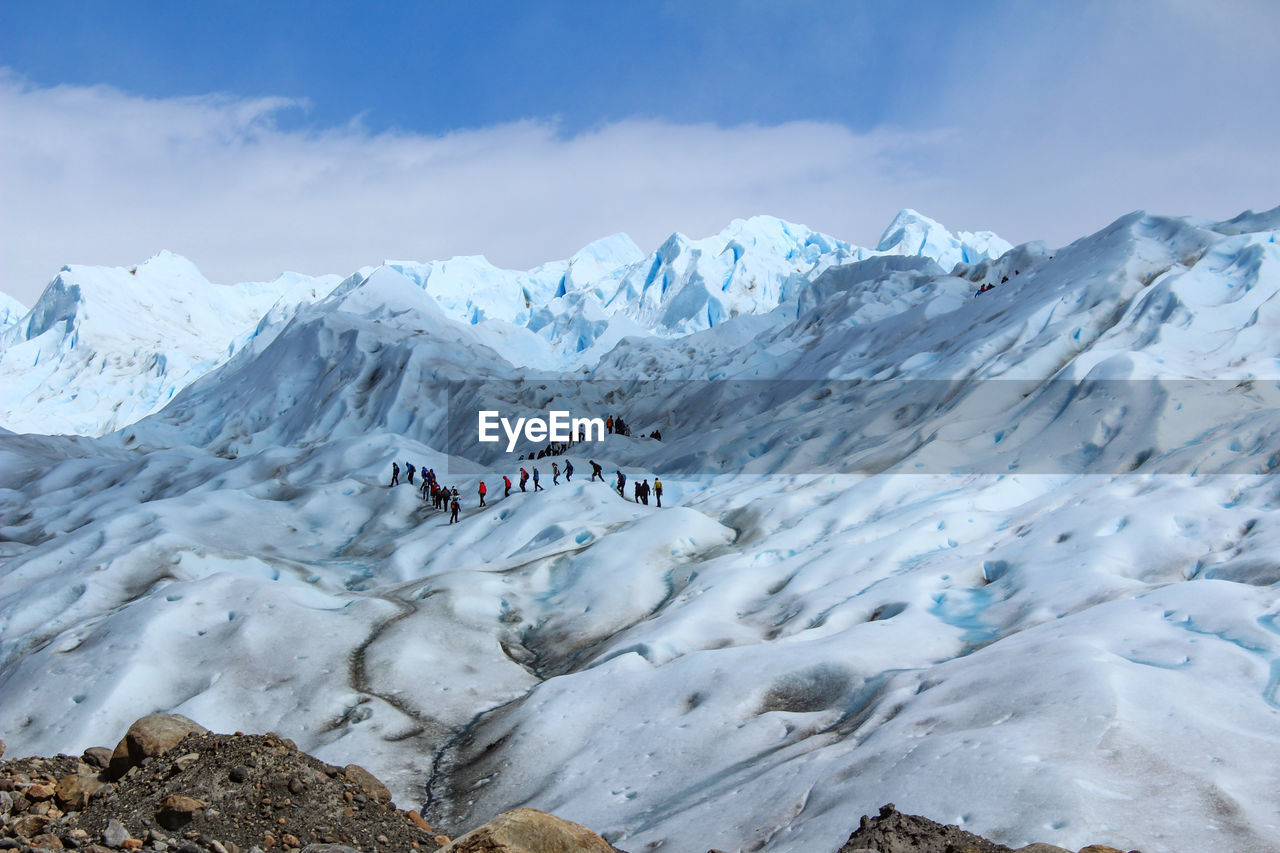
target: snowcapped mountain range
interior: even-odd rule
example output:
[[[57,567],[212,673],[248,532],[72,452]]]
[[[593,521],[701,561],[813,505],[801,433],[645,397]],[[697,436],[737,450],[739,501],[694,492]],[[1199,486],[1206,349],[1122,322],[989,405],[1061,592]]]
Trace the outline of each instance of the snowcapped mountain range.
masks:
[[[590,825],[623,850],[832,851],[884,801],[1017,846],[1039,840],[1074,848],[1092,841],[1148,851],[1280,849],[1280,780],[1270,756],[1280,748],[1280,491],[1280,253],[1280,208],[1223,222],[1133,213],[1067,247],[1010,246],[989,233],[958,235],[906,210],[868,250],[766,216],[735,222],[713,238],[672,237],[650,256],[619,235],[527,272],[500,271],[480,258],[384,263],[341,280],[286,277],[264,285],[211,286],[186,261],[164,254],[132,271],[67,268],[27,314],[3,331],[4,425],[0,440],[0,734],[15,752],[71,751],[109,740],[143,712],[177,710],[216,730],[277,730],[329,762],[366,764],[436,825],[452,831],[526,804]],[[633,434],[534,462],[465,454],[456,436],[475,399],[537,412],[566,385],[633,424]],[[462,523],[451,525],[410,487],[387,488],[392,462],[432,467],[464,495]],[[501,475],[540,466],[545,491],[502,496]],[[631,501],[630,482],[664,481],[663,508]],[[610,483],[591,482],[588,457],[603,463]],[[568,458],[577,470],[571,483],[549,471]],[[626,499],[610,488],[615,470],[628,476]],[[479,481],[489,483],[490,507],[475,506]]]
[[[446,314],[475,326],[483,339],[501,343],[505,357],[517,366],[559,369],[596,360],[626,335],[678,336],[710,327],[735,316],[767,313],[831,265],[885,254],[929,257],[949,269],[961,258],[980,259],[1000,254],[1010,246],[990,233],[954,237],[939,224],[910,210],[900,213],[875,250],[857,248],[770,216],[739,220],[714,237],[695,241],[676,233],[648,257],[624,234],[598,240],[566,260],[544,264],[525,273],[498,269],[480,256],[422,263],[390,261],[377,268],[367,268],[348,279],[343,293],[395,274],[426,291]],[[328,296],[340,283],[339,276],[311,277],[288,273],[271,282],[222,286],[210,284],[188,260],[166,252],[133,269],[64,267],[21,323],[14,316],[22,307],[11,300],[0,348],[0,426],[16,431],[98,435],[118,429],[163,407],[178,391],[252,342],[260,350],[300,307]]]

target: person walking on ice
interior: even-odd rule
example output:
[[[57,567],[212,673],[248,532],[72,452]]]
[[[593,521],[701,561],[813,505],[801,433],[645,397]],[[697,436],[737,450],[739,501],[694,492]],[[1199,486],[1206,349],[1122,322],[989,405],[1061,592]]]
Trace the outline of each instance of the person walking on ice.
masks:
[[[398,463],[393,462],[393,474],[389,486],[393,487],[399,484],[399,477],[400,469]]]
[[[560,477],[560,471],[559,467],[557,463],[553,462],[552,464],[553,474],[553,485],[558,485],[559,475]]]
[[[534,492],[538,491],[543,490],[540,484],[540,476],[539,471],[536,466],[533,470]]]
[[[620,470],[616,471],[617,481],[617,490],[620,496],[625,500],[625,490],[626,476]]]
[[[487,488],[484,481],[480,481],[478,490],[479,498],[479,507],[486,507],[485,497],[487,492]]]
[[[457,494],[452,496],[450,508],[451,512],[449,524],[459,522],[459,515],[460,505]]]
[[[662,481],[659,478],[655,477],[655,482],[653,486],[654,493],[656,500],[656,506],[660,508],[661,506],[661,499],[663,491]]]
[[[406,463],[407,479],[407,484],[414,485],[415,467],[412,463]]]
[[[571,482],[571,478],[574,470],[571,460],[566,460],[565,470],[564,470],[566,482],[567,483]]]
[[[598,478],[602,481],[604,481],[602,470],[602,466],[592,460],[588,460],[589,463],[592,469],[592,475],[591,482],[594,482]]]
[[[529,473],[523,466],[520,470],[519,484],[522,492],[526,492],[526,485],[529,478]]]
[[[509,497],[512,483],[508,475],[503,474],[504,488],[504,498]]]
[[[423,476],[420,488],[421,496],[424,501],[428,499],[428,492],[432,482],[425,476]]]

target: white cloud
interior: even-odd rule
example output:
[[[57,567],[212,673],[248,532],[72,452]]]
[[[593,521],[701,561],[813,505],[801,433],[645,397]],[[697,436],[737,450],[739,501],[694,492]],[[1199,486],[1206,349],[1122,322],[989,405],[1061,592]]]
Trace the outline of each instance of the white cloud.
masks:
[[[356,123],[319,132],[284,130],[274,120],[300,104],[285,99],[193,98],[149,100],[103,86],[38,88],[0,72],[0,288],[29,304],[63,263],[129,265],[166,248],[191,257],[213,281],[268,279],[283,270],[345,273],[385,258],[427,259],[474,253],[520,269],[567,255],[593,239],[623,230],[648,250],[675,230],[705,237],[734,218],[769,212],[857,243],[871,244],[899,207],[914,207],[956,229],[992,228],[1008,239],[1067,242],[1135,208],[1220,217],[1280,203],[1280,165],[1273,153],[1278,123],[1268,85],[1204,95],[1220,83],[1157,68],[1195,99],[1184,103],[1176,91],[1142,92],[1148,78],[1120,79],[1127,41],[1114,34],[1058,79],[1036,64],[1036,43],[1011,45],[1001,63],[961,68],[906,129],[883,128],[859,134],[833,122],[726,127],[632,120],[565,137],[554,124],[531,121],[436,136],[371,132]],[[1265,72],[1275,63],[1270,53],[1249,49],[1240,61]],[[1144,57],[1165,30],[1157,28],[1141,38]],[[1024,78],[1000,73],[1020,63],[1038,69]]]

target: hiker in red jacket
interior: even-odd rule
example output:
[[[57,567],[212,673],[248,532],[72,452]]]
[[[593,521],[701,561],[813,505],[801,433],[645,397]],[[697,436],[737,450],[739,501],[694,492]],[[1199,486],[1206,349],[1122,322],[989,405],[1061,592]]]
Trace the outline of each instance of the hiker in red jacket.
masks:
[[[503,475],[504,486],[505,488],[504,494],[504,498],[509,497],[512,484],[511,480],[507,475]]]
[[[486,506],[485,497],[487,492],[487,488],[484,482],[480,481],[478,490],[479,498],[479,506],[482,507]]]

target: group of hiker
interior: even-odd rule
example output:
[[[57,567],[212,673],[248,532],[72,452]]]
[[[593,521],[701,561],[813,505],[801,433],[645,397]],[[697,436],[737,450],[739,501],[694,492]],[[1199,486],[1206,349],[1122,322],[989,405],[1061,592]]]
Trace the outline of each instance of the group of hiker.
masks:
[[[438,483],[434,470],[405,462],[406,482],[413,486],[415,474],[420,474],[422,479],[420,489],[423,500],[431,499],[433,509],[450,511],[449,525],[459,521],[460,503],[460,493],[456,486],[451,488]],[[634,483],[634,501],[647,506],[651,493],[656,499],[656,505],[660,508],[663,489],[660,479],[655,478],[654,485],[650,486],[647,479]],[[531,480],[534,492],[544,491],[540,470],[535,465],[531,474],[525,466],[519,469],[518,484],[521,492],[527,492]],[[558,462],[552,462],[552,485],[558,485],[563,473],[566,483],[570,482],[575,469],[571,460],[566,459],[563,472]],[[592,483],[596,480],[605,481],[602,466],[592,460],[587,460],[592,469]],[[617,482],[616,488],[620,496],[626,499],[625,489],[626,477],[621,471],[615,471]],[[401,469],[399,463],[393,461],[390,488],[399,485]],[[480,481],[478,488],[479,507],[486,507],[487,487],[484,481]],[[502,476],[504,487],[504,498],[509,497],[513,486],[511,478],[506,474]]]
[[[422,478],[420,489],[422,500],[430,499],[434,509],[450,511],[450,524],[459,522],[460,502],[460,494],[456,486],[451,488],[438,483],[434,469],[420,468],[411,463],[405,462],[406,482],[413,486],[415,473],[420,473]],[[395,486],[399,484],[400,467],[398,463],[393,462],[392,478],[389,486]],[[485,487],[482,482],[480,488],[481,501],[479,505],[484,506]]]
[[[647,506],[650,493],[655,494],[657,507],[661,507],[661,498],[663,490],[661,480],[656,477],[653,487],[649,485],[647,479],[634,483],[634,498],[636,503],[642,503]],[[620,471],[615,471],[616,477],[616,488],[620,496],[625,500],[625,494],[626,476]],[[593,481],[596,476],[593,470]],[[598,467],[593,461],[592,466]]]

